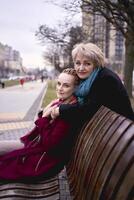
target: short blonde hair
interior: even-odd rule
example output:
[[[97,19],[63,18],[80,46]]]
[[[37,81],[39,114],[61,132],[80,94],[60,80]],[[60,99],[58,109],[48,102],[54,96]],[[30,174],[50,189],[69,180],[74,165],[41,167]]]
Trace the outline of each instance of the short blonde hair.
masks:
[[[60,73],[64,73],[74,76],[76,86],[78,84],[79,84],[80,79],[77,74],[75,69],[73,68],[69,68],[69,67],[65,69]]]
[[[72,57],[74,62],[75,62],[77,55],[80,54],[87,57],[88,59],[92,61],[95,67],[100,67],[98,66],[104,67],[105,63],[105,60],[104,55],[100,48],[96,45],[92,43],[79,43],[81,44],[77,44],[75,45],[73,50],[72,51]]]

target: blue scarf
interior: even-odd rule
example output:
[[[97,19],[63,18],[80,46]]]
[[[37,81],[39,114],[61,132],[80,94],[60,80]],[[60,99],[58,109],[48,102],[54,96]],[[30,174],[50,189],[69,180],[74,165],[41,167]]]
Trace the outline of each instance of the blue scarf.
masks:
[[[81,82],[77,88],[75,92],[75,96],[77,96],[78,100],[78,102],[82,104],[84,102],[84,98],[88,95],[92,85],[99,72],[101,68],[99,67],[94,70],[93,71],[87,79],[81,81]]]

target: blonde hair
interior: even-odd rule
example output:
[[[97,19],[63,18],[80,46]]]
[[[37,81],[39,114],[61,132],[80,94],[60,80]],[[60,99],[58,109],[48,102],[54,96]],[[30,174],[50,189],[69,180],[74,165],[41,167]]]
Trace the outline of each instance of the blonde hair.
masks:
[[[76,45],[75,45],[73,50],[72,51],[72,57],[74,62],[75,62],[77,55],[80,54],[87,57],[90,61],[92,61],[95,67],[100,67],[98,66],[104,67],[105,63],[104,55],[100,48],[96,45],[92,43],[81,43]]]
[[[69,68],[69,67],[65,69],[60,73],[64,73],[74,76],[75,80],[75,83],[76,85],[79,84],[80,79],[79,78],[77,74],[75,69],[73,68]]]

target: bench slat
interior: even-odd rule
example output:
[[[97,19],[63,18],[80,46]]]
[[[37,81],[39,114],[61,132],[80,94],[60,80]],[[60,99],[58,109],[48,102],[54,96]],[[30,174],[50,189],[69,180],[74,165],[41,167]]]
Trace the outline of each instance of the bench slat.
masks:
[[[108,186],[107,185],[107,180],[109,183],[109,178],[112,173],[113,169],[118,163],[119,162],[118,160],[120,156],[121,156],[123,151],[124,151],[127,146],[129,142],[132,138],[132,136],[131,134],[129,139],[129,134],[127,135],[127,132],[120,132],[120,134],[115,134],[118,132],[115,132],[113,136],[109,141],[109,142],[106,147],[104,152],[103,152],[105,159],[104,163],[103,164],[101,169],[97,171],[95,167],[94,173],[92,176],[92,182],[89,187],[91,192],[91,199],[96,199],[97,193],[101,193],[101,190],[104,189],[104,185]],[[96,185],[100,184],[102,186],[100,187],[99,188],[99,192],[96,192],[95,187],[94,189],[96,183]],[[128,163],[126,161],[125,163],[125,167],[126,167]],[[112,185],[112,189],[113,191],[113,187]],[[126,134],[128,137],[127,139]],[[119,129],[120,128],[116,129],[119,130]],[[98,177],[95,176],[98,175]],[[100,173],[99,175],[97,174]],[[119,179],[119,174],[118,177]],[[98,190],[98,185],[97,188]],[[94,198],[92,198],[93,197],[94,195]]]
[[[70,188],[72,191],[74,186],[75,187],[74,183],[78,181],[75,181],[75,176],[77,180],[77,176],[79,176],[75,173],[77,172],[76,170],[76,166],[78,166],[80,161],[78,160],[80,159],[79,155],[83,154],[82,153],[81,149],[83,149],[83,144],[85,147],[85,143],[88,139],[89,135],[87,134],[87,130],[89,129],[88,133],[90,133],[90,129],[91,131],[94,126],[95,129],[94,124],[91,123],[95,121],[95,125],[96,124],[102,120],[105,115],[110,111],[105,108],[106,107],[101,107],[99,111],[97,113],[97,117],[93,117],[89,123],[85,126],[84,131],[83,128],[76,142],[76,144],[74,148],[74,153],[75,151],[73,159],[71,160],[67,167],[68,168],[67,170],[67,174],[69,178],[70,176],[69,180],[70,184],[71,187]],[[81,133],[82,135],[84,137],[81,137]],[[102,116],[102,112],[103,110],[103,114]],[[72,183],[74,184],[71,185],[71,183]],[[70,169],[72,170],[69,170]]]
[[[90,134],[88,138],[87,139],[87,144],[83,153],[83,159],[80,164],[79,168],[81,169],[81,177],[77,183],[77,187],[79,188],[79,187],[81,188],[82,183],[84,188],[85,187],[87,187],[83,184],[88,182],[85,179],[87,176],[89,181],[89,175],[91,176],[91,172],[93,168],[94,170],[94,166],[92,166],[92,165],[97,162],[92,161],[93,157],[94,159],[94,154],[98,151],[97,150],[100,140],[104,137],[104,133],[105,135],[107,130],[111,125],[112,121],[106,124],[107,118],[110,118],[111,114],[113,115],[113,113],[107,113],[107,114],[98,125],[99,127],[98,129],[94,129],[88,133]],[[97,158],[97,154],[96,156],[95,158]],[[81,193],[83,193],[82,190]],[[103,130],[102,128],[103,126]],[[89,164],[90,162],[90,166]],[[100,153],[100,150],[99,151]],[[88,173],[89,171],[89,174]]]
[[[72,195],[73,199],[80,200],[106,200],[110,199],[119,200],[119,197],[124,197],[121,199],[127,199],[132,193],[132,188],[134,185],[134,169],[133,165],[134,159],[134,145],[133,141],[134,137],[134,123],[130,120],[118,114],[103,106],[102,106],[88,123],[89,124],[85,125],[77,139],[69,164],[67,166],[67,173],[69,181],[70,191]],[[121,192],[124,191],[122,196]],[[126,181],[128,181],[128,186],[126,182]]]
[[[32,183],[25,184],[27,183],[18,183],[20,182],[12,183],[0,183],[0,199],[18,200],[28,199],[32,199],[49,200],[59,200],[60,198],[59,183],[58,176],[54,177],[49,179],[50,180],[43,181],[39,181],[35,183],[31,184]]]

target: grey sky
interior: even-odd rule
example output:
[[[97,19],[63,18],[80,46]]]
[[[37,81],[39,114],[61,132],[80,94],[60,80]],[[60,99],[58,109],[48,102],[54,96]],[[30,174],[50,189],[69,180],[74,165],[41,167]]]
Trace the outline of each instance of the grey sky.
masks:
[[[46,0],[0,0],[0,42],[4,44],[8,44],[10,46],[14,49],[19,51],[23,60],[23,65],[29,67],[41,67],[43,64],[42,54],[44,47],[43,47],[39,45],[39,41],[35,37],[34,35],[36,30],[37,30],[39,25],[43,24],[47,24],[53,26],[61,19],[63,18],[64,14],[65,13],[58,8],[59,7],[47,5],[43,2]]]

